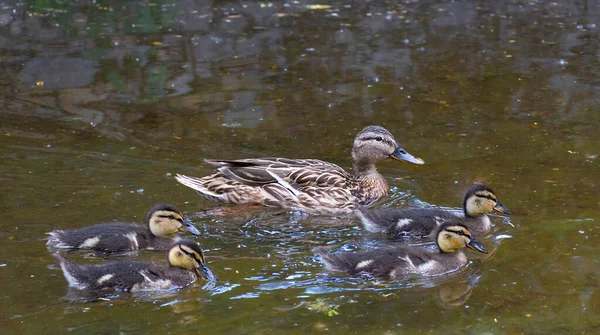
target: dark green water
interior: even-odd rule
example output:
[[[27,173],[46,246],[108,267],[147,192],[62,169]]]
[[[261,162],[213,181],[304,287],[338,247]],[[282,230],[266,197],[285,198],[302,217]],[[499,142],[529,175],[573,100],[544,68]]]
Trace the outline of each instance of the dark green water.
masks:
[[[41,0],[0,3],[0,209],[3,214],[0,224],[0,329],[6,334],[72,333],[77,334],[197,333],[250,334],[303,333],[411,334],[418,333],[516,334],[595,334],[600,330],[600,249],[597,243],[600,231],[600,145],[600,5],[594,1],[454,1],[261,2],[257,1],[56,1]],[[251,210],[214,216],[218,204],[204,200],[174,181],[175,172],[199,176],[212,172],[201,159],[273,156],[324,159],[349,168],[353,135],[368,124],[385,125],[408,151],[426,160],[426,166],[415,166],[389,161],[378,165],[394,190],[385,206],[400,207],[425,203],[458,208],[465,190],[476,180],[494,187],[500,200],[514,212],[511,228],[501,217],[493,217],[495,235],[510,235],[510,239],[483,241],[496,252],[487,260],[469,252],[472,263],[458,274],[433,280],[409,280],[396,283],[375,283],[327,272],[309,249],[326,244],[338,248],[359,248],[391,242],[362,230],[358,219],[307,216],[296,213]],[[222,280],[212,288],[197,284],[173,293],[98,296],[70,289],[45,246],[45,233],[56,228],[74,228],[111,220],[141,221],[149,207],[158,202],[174,203],[197,224],[210,266]],[[96,255],[74,252],[66,256],[78,262],[104,262]],[[164,260],[165,255],[145,252],[123,258]]]

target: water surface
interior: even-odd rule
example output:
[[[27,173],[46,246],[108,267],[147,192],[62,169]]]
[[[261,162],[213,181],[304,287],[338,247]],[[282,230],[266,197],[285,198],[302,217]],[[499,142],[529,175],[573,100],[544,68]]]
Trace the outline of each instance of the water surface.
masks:
[[[494,3],[471,1],[271,2],[235,1],[11,1],[0,4],[0,190],[3,219],[0,225],[1,329],[6,333],[150,333],[220,333],[231,334],[316,333],[406,334],[429,332],[512,334],[597,333],[600,327],[599,202],[600,47],[598,42],[600,7],[595,1],[513,1]],[[250,210],[208,202],[174,180],[175,173],[203,176],[213,171],[201,159],[272,156],[325,159],[349,169],[352,137],[369,123],[387,127],[406,150],[426,160],[424,167],[389,161],[378,166],[393,188],[386,207],[436,205],[458,209],[465,191],[473,182],[484,182],[494,188],[500,200],[513,211],[512,228],[503,217],[493,217],[493,235],[510,235],[508,239],[483,241],[494,253],[486,259],[469,252],[471,263],[457,274],[430,280],[411,279],[393,283],[375,282],[328,272],[310,250],[314,246],[328,245],[335,250],[356,250],[393,244],[385,238],[364,232],[353,217],[319,217],[274,210]],[[55,228],[75,228],[111,220],[140,221],[155,202],[174,203],[198,225],[209,264],[222,281],[208,288],[199,283],[179,291],[156,294],[95,295],[70,289],[45,246],[45,233]],[[99,263],[114,258],[164,261],[163,254],[142,252],[117,258],[73,251],[66,256],[79,263]]]

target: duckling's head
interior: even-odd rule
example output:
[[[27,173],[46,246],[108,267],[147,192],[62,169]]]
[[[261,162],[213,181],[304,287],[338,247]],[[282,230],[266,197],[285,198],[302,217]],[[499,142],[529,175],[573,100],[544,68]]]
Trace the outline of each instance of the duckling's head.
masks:
[[[181,239],[174,244],[171,248],[168,255],[169,263],[173,266],[179,267],[193,271],[197,277],[210,281],[218,280],[212,272],[206,265],[203,253],[198,243],[189,239]]]
[[[436,241],[441,252],[446,253],[452,253],[456,252],[460,249],[466,247],[487,254],[487,249],[475,239],[464,225],[450,222],[441,225],[438,231]]]
[[[511,214],[511,212],[502,204],[498,201],[493,189],[481,184],[476,184],[467,191],[464,201],[464,211],[466,216],[476,216],[485,214],[494,211],[507,214]]]
[[[200,232],[187,220],[185,218],[181,212],[174,206],[166,204],[157,204],[150,209],[145,220],[149,226],[152,233],[156,236],[164,236],[173,234],[177,232],[184,232],[186,231],[194,235],[200,235]]]
[[[357,173],[364,172],[373,168],[376,163],[383,160],[390,159],[403,160],[410,163],[417,164],[424,164],[424,161],[413,156],[400,147],[392,134],[385,128],[378,126],[366,126],[355,138],[352,151],[352,157],[355,167]]]

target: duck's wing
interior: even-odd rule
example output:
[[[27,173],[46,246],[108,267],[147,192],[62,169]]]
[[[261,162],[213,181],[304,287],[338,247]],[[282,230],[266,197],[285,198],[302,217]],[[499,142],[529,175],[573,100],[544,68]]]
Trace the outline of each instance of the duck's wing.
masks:
[[[340,187],[345,185],[349,180],[353,180],[353,176],[344,171],[342,168],[334,164],[319,160],[313,159],[262,158],[254,159],[230,160],[204,160],[208,163],[217,167],[219,172],[229,179],[250,186],[261,186],[279,181],[273,176],[275,175],[298,187],[310,186],[327,187]]]

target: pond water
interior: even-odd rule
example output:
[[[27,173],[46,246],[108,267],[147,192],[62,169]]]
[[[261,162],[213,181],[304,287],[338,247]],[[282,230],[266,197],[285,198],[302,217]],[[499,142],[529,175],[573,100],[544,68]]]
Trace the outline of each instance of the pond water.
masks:
[[[523,334],[599,333],[600,329],[600,249],[597,244],[600,232],[600,127],[600,5],[595,1],[279,1],[93,1],[25,0],[0,3],[0,185],[2,220],[0,224],[0,328],[4,334],[71,333],[75,334],[194,333],[252,334],[300,333],[410,334],[414,333]],[[513,213],[510,219],[493,216],[493,237],[482,242],[495,251],[486,259],[469,251],[470,264],[458,273],[431,280],[408,279],[396,282],[376,282],[326,271],[310,248],[327,245],[336,250],[370,248],[394,243],[364,231],[356,218],[312,216],[287,211],[246,209],[206,201],[173,179],[176,172],[200,177],[213,171],[202,159],[273,156],[324,159],[350,169],[350,150],[355,133],[370,123],[387,127],[407,151],[427,161],[422,167],[387,160],[377,166],[393,188],[385,207],[434,205],[458,209],[466,189],[475,182],[486,182]],[[108,221],[141,221],[150,207],[157,202],[173,203],[189,216],[203,233],[198,239],[219,282],[211,287],[198,283],[178,291],[155,294],[94,294],[71,290],[45,245],[46,232],[59,228],[75,228]],[[80,263],[100,263],[112,258],[164,261],[165,254],[145,252],[112,257],[72,251],[66,257]]]

